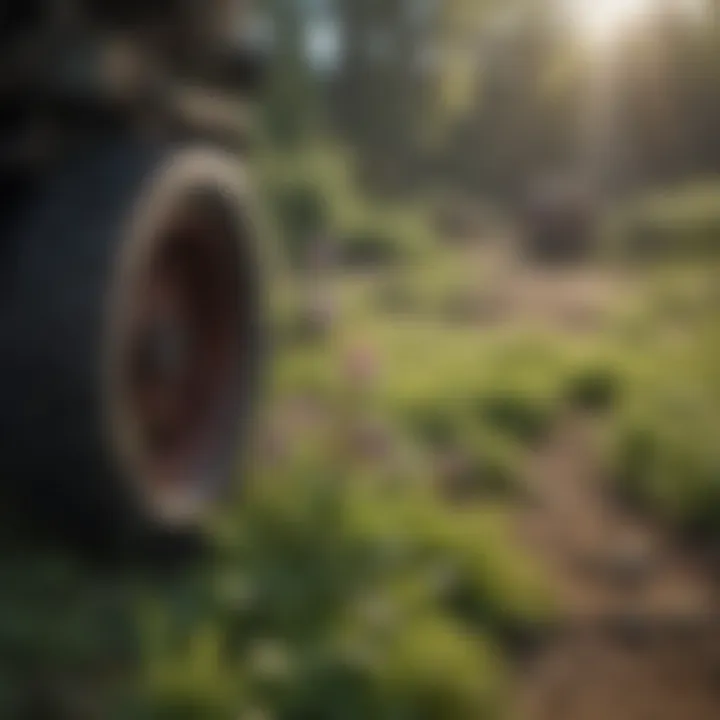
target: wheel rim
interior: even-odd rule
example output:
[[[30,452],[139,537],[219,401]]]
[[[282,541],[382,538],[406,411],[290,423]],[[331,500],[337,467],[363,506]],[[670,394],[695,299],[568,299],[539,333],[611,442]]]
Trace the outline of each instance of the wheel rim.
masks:
[[[226,471],[241,410],[240,390],[243,382],[244,318],[237,233],[218,204],[202,197],[185,197],[169,214],[169,218],[154,236],[131,285],[119,361],[120,393],[132,431],[136,471],[146,492],[162,502],[186,503],[213,494]]]

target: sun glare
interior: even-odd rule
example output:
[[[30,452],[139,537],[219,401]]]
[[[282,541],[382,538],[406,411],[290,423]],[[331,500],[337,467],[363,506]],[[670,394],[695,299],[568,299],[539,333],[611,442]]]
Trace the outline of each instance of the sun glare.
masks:
[[[637,19],[650,11],[653,0],[566,0],[573,24],[591,40],[595,42],[604,43],[612,40]]]

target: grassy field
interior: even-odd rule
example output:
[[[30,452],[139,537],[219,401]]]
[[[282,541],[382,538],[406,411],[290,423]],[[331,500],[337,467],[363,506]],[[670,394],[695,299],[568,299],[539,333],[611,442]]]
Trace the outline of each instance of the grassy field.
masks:
[[[180,573],[102,573],[60,556],[30,556],[8,551],[0,555],[0,715],[7,718],[229,720],[489,719],[511,714],[516,664],[563,612],[555,581],[517,531],[517,517],[539,497],[527,473],[568,418],[592,420],[597,454],[592,466],[619,506],[657,523],[669,537],[717,540],[720,527],[720,363],[720,298],[708,263],[622,268],[595,264],[562,270],[531,267],[513,257],[502,243],[428,250],[398,258],[366,251],[382,240],[360,243],[363,265],[315,275],[296,273],[278,291],[278,356],[253,470],[238,500],[217,521],[205,561]]]

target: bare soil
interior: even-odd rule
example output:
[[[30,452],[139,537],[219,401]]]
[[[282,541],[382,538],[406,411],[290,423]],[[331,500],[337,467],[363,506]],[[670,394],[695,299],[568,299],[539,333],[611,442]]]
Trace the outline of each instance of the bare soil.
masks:
[[[520,720],[716,720],[720,717],[720,597],[719,564],[709,551],[685,546],[670,530],[629,511],[609,488],[601,470],[597,421],[568,411],[544,445],[529,460],[526,476],[531,501],[516,512],[516,529],[525,546],[548,573],[559,605],[559,624],[540,648],[518,668],[516,717]],[[530,280],[524,284],[524,306],[573,330],[575,325],[566,317],[576,317],[578,289],[584,289],[591,313],[578,321],[582,329],[591,330],[590,316],[602,312],[603,297],[617,296],[611,282],[579,273],[558,284],[548,273],[527,271]]]

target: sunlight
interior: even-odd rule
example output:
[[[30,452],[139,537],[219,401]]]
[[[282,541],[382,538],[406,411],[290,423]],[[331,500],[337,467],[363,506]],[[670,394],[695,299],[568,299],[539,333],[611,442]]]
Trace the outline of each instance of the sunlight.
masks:
[[[614,39],[639,17],[645,14],[650,10],[654,0],[566,0],[569,12],[576,27],[587,36],[589,40],[603,44]]]

